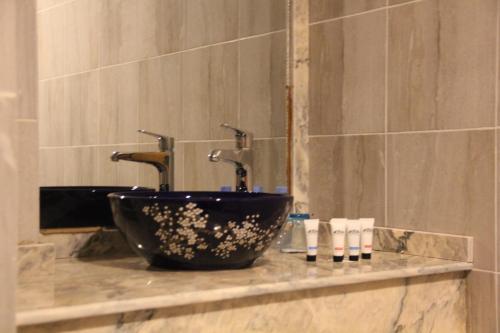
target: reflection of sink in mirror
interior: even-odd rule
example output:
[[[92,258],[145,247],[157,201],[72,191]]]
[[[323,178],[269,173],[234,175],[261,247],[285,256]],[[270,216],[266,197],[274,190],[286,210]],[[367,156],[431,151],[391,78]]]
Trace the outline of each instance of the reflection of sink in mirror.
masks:
[[[292,197],[287,195],[260,193],[224,192],[138,192],[113,193],[109,195],[115,223],[125,237],[130,246],[140,255],[144,257],[151,265],[170,268],[199,269],[229,269],[249,267],[270,245],[284,222],[292,204]]]
[[[152,189],[137,187],[125,187],[113,186],[109,187],[97,186],[63,186],[59,187],[40,187],[40,228],[44,229],[67,228],[96,227],[114,227],[112,216],[107,197],[108,193],[123,191],[139,190],[143,191]]]

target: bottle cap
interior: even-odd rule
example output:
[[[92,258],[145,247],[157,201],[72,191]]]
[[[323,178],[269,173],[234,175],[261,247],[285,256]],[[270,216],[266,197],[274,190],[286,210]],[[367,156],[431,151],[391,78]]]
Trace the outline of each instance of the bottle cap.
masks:
[[[354,255],[356,256],[352,255],[354,256],[349,256],[349,261],[359,261],[359,255]]]
[[[254,185],[253,188],[252,192],[256,193],[260,193],[263,192],[263,187],[259,185]]]
[[[316,260],[316,255],[307,255],[306,260],[309,262],[315,262]]]
[[[288,187],[286,186],[276,186],[275,191],[275,193],[282,194],[287,194],[288,192]]]
[[[333,256],[333,262],[342,262],[344,258],[343,256]]]
[[[232,191],[232,187],[228,185],[224,185],[220,187],[220,191],[223,192],[230,192]]]
[[[371,253],[362,253],[361,258],[362,256],[362,259],[370,260],[371,258]]]

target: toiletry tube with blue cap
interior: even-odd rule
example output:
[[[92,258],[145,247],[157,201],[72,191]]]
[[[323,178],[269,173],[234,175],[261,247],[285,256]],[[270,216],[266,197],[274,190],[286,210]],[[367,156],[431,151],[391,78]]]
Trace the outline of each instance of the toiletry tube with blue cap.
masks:
[[[223,192],[232,192],[232,187],[229,185],[223,185],[221,186],[220,187],[220,191]]]
[[[347,219],[345,218],[332,218],[330,221],[330,228],[332,244],[333,256],[333,262],[342,262],[344,258],[345,246],[345,235]]]
[[[373,236],[374,222],[374,218],[360,218],[361,228],[361,253],[362,259],[367,259],[367,260],[371,259],[372,250]]]
[[[347,220],[347,235],[349,251],[349,261],[358,261],[360,252],[360,242],[361,222],[358,220]]]
[[[318,245],[319,223],[319,219],[305,219],[304,222],[306,235],[307,251],[307,255],[306,260],[312,262],[316,261]]]

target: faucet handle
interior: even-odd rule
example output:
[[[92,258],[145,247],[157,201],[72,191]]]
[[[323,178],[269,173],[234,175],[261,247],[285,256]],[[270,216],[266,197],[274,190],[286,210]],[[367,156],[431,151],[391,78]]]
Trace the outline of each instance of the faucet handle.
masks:
[[[246,148],[250,148],[252,143],[253,136],[252,134],[248,132],[234,127],[226,123],[222,123],[220,126],[227,129],[231,130],[235,132],[236,144],[236,148],[241,149]]]
[[[159,150],[162,152],[173,150],[174,144],[174,139],[171,137],[169,137],[158,134],[141,129],[139,129],[138,132],[147,135],[155,137],[157,139],[159,146]]]

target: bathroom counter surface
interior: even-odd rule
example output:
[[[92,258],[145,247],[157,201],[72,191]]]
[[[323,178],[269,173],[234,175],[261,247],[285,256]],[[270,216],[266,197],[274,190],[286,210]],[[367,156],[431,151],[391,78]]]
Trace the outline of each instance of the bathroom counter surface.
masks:
[[[19,287],[17,319],[18,325],[36,324],[101,315],[225,300],[274,293],[351,284],[467,270],[472,269],[472,264],[462,262],[384,252],[375,252],[371,261],[349,262],[334,264],[329,257],[319,255],[317,263],[306,263],[304,254],[282,254],[271,249],[249,269],[218,271],[169,271],[150,268],[140,257],[92,260],[70,259],[57,259],[55,277],[52,281],[34,279]]]

